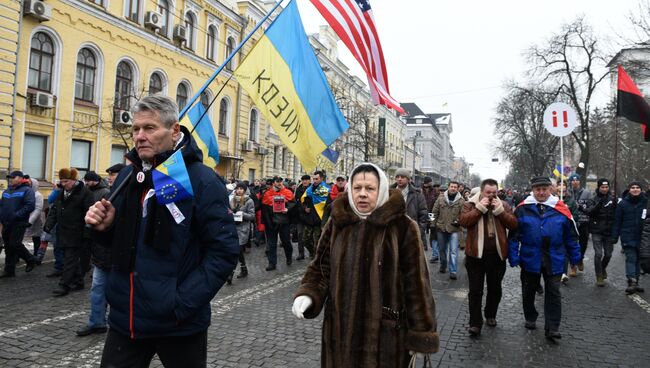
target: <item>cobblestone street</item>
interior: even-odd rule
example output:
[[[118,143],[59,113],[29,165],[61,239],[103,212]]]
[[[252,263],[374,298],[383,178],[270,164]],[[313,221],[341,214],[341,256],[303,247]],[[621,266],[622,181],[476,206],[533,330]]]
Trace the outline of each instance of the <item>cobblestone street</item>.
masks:
[[[435,367],[516,367],[647,367],[650,361],[650,307],[648,294],[625,296],[624,287],[623,257],[617,244],[605,288],[595,287],[591,245],[588,252],[585,271],[562,287],[563,299],[562,339],[553,344],[544,338],[541,297],[537,298],[540,317],[537,330],[529,331],[524,328],[518,269],[508,269],[504,282],[504,294],[497,318],[497,328],[484,327],[480,339],[468,338],[467,281],[463,266],[459,268],[459,280],[449,280],[449,274],[439,274],[437,264],[430,269],[437,309],[438,327],[441,341],[439,353],[431,356]],[[250,276],[242,281],[235,279],[232,286],[224,286],[213,302],[213,321],[209,331],[208,361],[210,367],[319,367],[321,319],[298,321],[291,313],[292,296],[304,271],[305,261],[295,261],[292,267],[286,267],[280,254],[278,272],[265,272],[264,249],[254,247],[248,257]],[[0,367],[98,367],[105,334],[77,337],[74,332],[87,322],[89,279],[84,290],[62,298],[52,298],[51,291],[57,282],[44,276],[52,270],[51,253],[48,260],[33,272],[26,274],[20,266],[15,279],[0,279]],[[650,277],[642,276],[641,285],[650,287]],[[459,265],[463,264],[464,256],[459,256]],[[151,366],[161,366],[157,360]]]

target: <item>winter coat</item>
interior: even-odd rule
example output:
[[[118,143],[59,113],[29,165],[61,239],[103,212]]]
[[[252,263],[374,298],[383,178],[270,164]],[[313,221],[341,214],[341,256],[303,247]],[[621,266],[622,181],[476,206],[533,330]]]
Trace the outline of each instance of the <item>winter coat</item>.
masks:
[[[292,209],[290,214],[293,220],[292,223],[298,223],[304,225],[304,218],[305,214],[303,206],[301,204],[301,199],[307,188],[301,184],[297,186],[297,187],[294,193],[294,200],[296,204]]]
[[[103,270],[109,270],[111,266],[111,248],[101,243],[95,241],[91,241],[91,259],[93,264]],[[106,180],[101,180],[98,184],[93,187],[89,187],[91,194],[93,204],[102,199],[107,199],[110,193],[110,189]]]
[[[593,197],[593,192],[587,190],[583,188],[576,190],[570,190],[571,195],[574,199],[578,205],[577,216],[573,217],[578,224],[585,224],[590,222],[589,215],[587,211],[587,207],[588,203]]]
[[[34,179],[30,179],[32,184],[31,187],[34,192],[35,196],[35,209],[31,212],[28,220],[31,225],[27,229],[25,233],[25,237],[40,237],[42,234],[44,222],[44,217],[45,201],[43,195],[38,191],[39,187],[38,180]]]
[[[277,192],[272,185],[263,195],[262,200],[262,220],[266,228],[271,227],[277,227],[283,225],[288,225],[290,221],[288,213],[277,213],[273,212],[273,197],[278,196],[283,196],[285,199],[285,207],[289,212],[295,205],[293,193],[290,190],[283,186]]]
[[[484,222],[489,220],[488,211],[492,211],[494,221],[497,249],[499,256],[504,261],[508,255],[508,247],[507,230],[515,230],[517,227],[517,219],[513,214],[512,209],[506,201],[501,200],[502,207],[491,209],[484,206],[480,203],[480,194],[476,194],[469,199],[463,206],[459,219],[460,224],[467,229],[467,234],[465,252],[467,256],[478,258],[482,258],[485,235],[484,232]]]
[[[84,218],[90,206],[94,204],[92,195],[87,186],[78,180],[67,199],[63,191],[59,194],[49,211],[44,230],[49,233],[53,227],[57,224],[56,239],[57,246],[64,248],[70,248],[85,247],[90,236],[89,232],[85,228],[85,223]]]
[[[35,208],[35,193],[27,184],[22,183],[14,187],[12,186],[3,192],[1,201],[0,202],[0,222],[4,227],[9,227],[15,224],[28,224],[30,214]]]
[[[134,207],[139,217],[142,210],[142,203],[126,204],[126,198],[129,193],[129,184],[112,202],[116,210],[116,219],[112,228],[104,232],[95,232],[95,240],[105,239],[112,245],[113,263],[107,282],[106,297],[110,307],[109,322],[110,328],[123,335],[136,339],[156,337],[193,335],[208,330],[211,318],[211,301],[236,266],[240,251],[234,219],[230,210],[224,181],[210,168],[202,163],[202,153],[186,128],[180,127],[185,136],[180,144],[194,196],[174,203],[185,218],[177,224],[165,206],[160,213],[167,219],[155,220],[168,222],[169,229],[156,229],[169,233],[169,250],[156,249],[156,244],[145,244],[146,228],[150,213],[141,218],[132,250],[134,257],[132,269],[123,269],[115,259],[123,250],[112,238],[121,239],[116,233],[123,226],[129,228],[120,218],[120,213]],[[134,149],[126,156],[132,163],[120,172],[110,190],[115,190],[133,171],[140,172],[142,163]]]
[[[433,207],[437,199],[439,194],[439,190],[436,188],[432,188],[428,190],[421,188],[421,191],[425,199],[427,207],[427,212],[432,212]]]
[[[243,206],[236,195],[230,202],[230,207],[234,213],[241,211],[243,213],[241,222],[236,222],[236,228],[240,246],[247,244],[251,234],[251,224],[256,221],[255,212],[255,206],[253,200],[247,195],[244,195]]]
[[[456,194],[452,202],[449,201],[447,191],[446,191],[440,195],[434,204],[432,212],[434,215],[434,223],[437,230],[450,233],[462,231],[460,225],[458,222],[459,216],[465,202],[460,193]],[[454,225],[455,222],[459,225]]]
[[[304,197],[305,195],[304,202],[301,197],[296,199],[297,204],[300,206],[301,221],[304,225],[313,227],[322,225],[322,219],[318,214],[312,199],[308,194],[306,196],[304,193],[309,193],[309,187],[303,192]],[[324,206],[327,206],[332,201],[329,194],[330,190],[328,188],[327,198],[325,202]],[[327,188],[326,184],[322,181],[318,188]],[[312,190],[314,190],[313,185],[312,186]],[[309,209],[309,212],[306,210]]]
[[[519,266],[526,271],[540,274],[543,261],[542,257],[547,257],[547,264],[550,265],[552,275],[558,275],[563,273],[565,256],[569,256],[570,264],[575,265],[580,262],[580,247],[577,241],[577,234],[574,222],[553,208],[547,206],[542,216],[536,204],[521,204],[516,209],[514,213],[518,221],[518,226],[516,230],[510,232],[508,237],[509,251],[508,260],[512,267]]]
[[[405,214],[405,202],[400,191],[392,190],[388,202],[373,211],[366,220],[362,220],[352,211],[347,196],[338,197],[333,203],[331,217],[324,229],[317,250],[316,258],[309,265],[295,296],[308,295],[314,303],[305,313],[305,318],[315,318],[325,308],[322,334],[321,367],[333,368],[348,367],[406,367],[410,358],[408,350],[424,353],[433,353],[438,350],[439,338],[436,331],[435,306],[431,290],[428,270],[417,224]]]
[[[641,240],[639,248],[639,258],[650,259],[650,199],[648,202],[646,210],[646,214],[643,227]]]
[[[612,228],[612,238],[614,242],[618,241],[619,235],[623,247],[638,247],[640,243],[644,220],[642,217],[645,210],[647,218],[647,206],[648,200],[644,193],[643,193],[635,198],[628,194],[625,198],[618,203],[615,214],[614,224]]]
[[[406,212],[409,217],[418,223],[420,230],[423,235],[429,223],[428,210],[426,200],[420,189],[409,183],[409,188],[406,203]],[[395,183],[391,186],[399,191]]]
[[[586,212],[589,216],[589,233],[610,236],[614,220],[616,204],[613,197],[609,194],[603,195],[598,192],[587,202]]]

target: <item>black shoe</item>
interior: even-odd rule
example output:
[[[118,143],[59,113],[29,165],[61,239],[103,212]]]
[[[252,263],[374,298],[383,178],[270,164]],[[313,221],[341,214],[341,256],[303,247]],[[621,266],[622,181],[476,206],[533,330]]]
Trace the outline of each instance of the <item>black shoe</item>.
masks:
[[[56,270],[51,273],[46,275],[46,277],[51,278],[58,277],[62,276],[63,272],[58,270]]]
[[[549,339],[561,339],[561,333],[560,335],[559,331],[554,331],[546,330],[545,333],[545,337]]]
[[[497,326],[497,322],[495,318],[487,318],[486,321],[486,325],[492,327],[493,327]]]
[[[240,268],[240,272],[239,273],[236,277],[238,279],[244,278],[247,277],[248,273],[247,268],[248,267],[244,266]]]
[[[0,278],[11,278],[16,276],[15,273],[11,273],[3,272],[4,273],[0,274]]]
[[[291,266],[292,264],[292,260],[290,257],[288,260],[287,258],[286,264],[287,266]]]
[[[26,263],[25,272],[30,272],[34,269],[36,265],[36,261],[31,261]]]
[[[525,324],[525,328],[531,330],[535,330],[536,328],[536,322],[534,321],[526,321]]]
[[[234,275],[234,271],[230,273],[226,280],[227,284],[230,285],[232,284],[232,280]]]
[[[450,272],[450,279],[453,280],[457,280],[457,274],[452,272],[451,274]]]
[[[468,330],[468,334],[469,332],[470,336],[476,337],[480,335],[481,331],[482,330],[478,327],[471,327]]]
[[[304,254],[300,254],[296,259],[297,261],[304,260],[305,258]]]
[[[87,336],[94,333],[105,333],[107,332],[107,328],[106,326],[96,327],[89,327],[87,326],[75,332],[78,337]]]
[[[542,295],[544,292],[544,290],[542,286],[540,285],[539,285],[536,290],[536,292],[538,295]]]
[[[277,270],[276,269],[276,265],[269,265],[264,269],[267,271]]]
[[[439,272],[444,274],[445,272],[446,274],[447,269],[445,267],[441,267],[439,270]]]
[[[52,292],[55,297],[60,297],[65,296],[69,293],[69,289],[65,287],[60,287],[56,289],[52,291]]]
[[[439,257],[432,257],[431,259],[430,257],[429,263],[437,263],[439,261]]]

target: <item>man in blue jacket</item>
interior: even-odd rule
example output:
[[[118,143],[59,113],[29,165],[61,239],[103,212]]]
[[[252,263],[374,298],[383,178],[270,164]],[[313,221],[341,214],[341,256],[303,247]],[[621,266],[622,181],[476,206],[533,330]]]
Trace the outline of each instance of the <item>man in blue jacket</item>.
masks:
[[[517,208],[515,212],[519,225],[517,230],[509,233],[509,262],[512,267],[521,267],[522,295],[526,329],[535,329],[538,313],[535,307],[535,293],[543,275],[545,288],[544,308],[545,314],[545,336],[550,339],[561,338],[559,327],[561,319],[561,305],[560,282],[563,271],[565,256],[569,257],[571,265],[579,263],[581,258],[580,247],[577,241],[577,229],[572,216],[567,206],[555,196],[551,196],[551,182],[549,178],[543,177],[535,177],[531,179],[532,195],[528,196]]]
[[[104,199],[91,206],[86,215],[86,222],[94,227],[96,241],[107,241],[111,244],[112,266],[107,282],[106,297],[110,306],[109,327],[100,367],[147,367],[155,353],[166,367],[207,367],[207,330],[210,324],[211,314],[210,302],[236,266],[240,250],[234,219],[229,207],[225,184],[212,169],[202,164],[202,153],[186,128],[179,125],[177,105],[170,98],[158,95],[143,97],[133,108],[133,136],[135,148],[127,155],[131,164],[121,171],[112,187],[112,192],[126,180],[124,188],[111,203]],[[151,170],[171,156],[175,149],[181,151],[191,183],[194,196],[164,205],[158,204],[152,178]]]
[[[29,225],[29,215],[35,208],[35,193],[24,179],[25,175],[20,171],[13,171],[7,177],[9,184],[9,188],[3,192],[0,202],[0,221],[2,224],[2,238],[5,245],[5,250],[6,254],[4,271],[0,277],[15,277],[15,267],[20,257],[26,262],[25,272],[31,272],[36,264],[36,258],[27,249],[22,243],[25,232]]]

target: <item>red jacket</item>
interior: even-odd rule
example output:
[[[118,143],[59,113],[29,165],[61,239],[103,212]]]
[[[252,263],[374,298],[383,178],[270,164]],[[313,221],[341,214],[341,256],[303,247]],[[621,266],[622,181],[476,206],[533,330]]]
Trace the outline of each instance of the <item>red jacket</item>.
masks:
[[[273,206],[273,197],[280,195],[285,196],[285,204],[293,200],[294,196],[292,192],[288,189],[286,187],[282,186],[280,190],[281,191],[277,191],[272,187],[264,193],[262,200],[262,204],[269,206]]]

